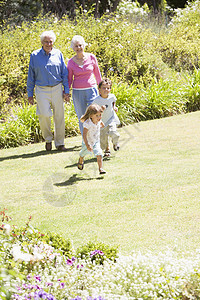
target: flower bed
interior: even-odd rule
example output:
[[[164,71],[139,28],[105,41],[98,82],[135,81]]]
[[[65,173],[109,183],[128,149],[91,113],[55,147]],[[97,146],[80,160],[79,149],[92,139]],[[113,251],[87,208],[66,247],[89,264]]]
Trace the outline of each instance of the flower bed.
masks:
[[[47,242],[35,237],[42,236],[37,230],[32,228],[28,222],[22,230],[11,228],[7,222],[9,220],[4,218],[4,221],[1,226],[0,245],[0,299],[25,300],[36,300],[40,299],[55,300],[97,300],[158,299],[199,299],[200,295],[200,251],[186,257],[181,257],[177,253],[167,252],[155,255],[151,252],[144,254],[134,252],[128,256],[119,255],[109,249],[106,245],[100,243],[100,248],[95,248],[94,242],[83,246],[80,255],[73,248],[66,256],[61,249],[57,249]],[[113,257],[108,257],[108,253],[113,253]]]

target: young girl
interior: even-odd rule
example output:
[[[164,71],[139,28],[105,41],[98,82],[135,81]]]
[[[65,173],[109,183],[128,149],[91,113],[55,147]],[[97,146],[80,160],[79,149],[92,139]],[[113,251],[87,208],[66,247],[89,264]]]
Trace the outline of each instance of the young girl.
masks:
[[[79,154],[80,155],[78,163],[78,168],[79,170],[83,170],[84,164],[84,156],[93,152],[95,156],[96,156],[100,174],[105,174],[106,172],[102,167],[102,151],[100,147],[100,127],[104,127],[104,125],[102,121],[101,120],[103,110],[104,112],[105,106],[101,106],[101,107],[97,104],[92,104],[87,107],[85,114],[80,118],[80,120],[83,124],[83,139],[82,148]]]

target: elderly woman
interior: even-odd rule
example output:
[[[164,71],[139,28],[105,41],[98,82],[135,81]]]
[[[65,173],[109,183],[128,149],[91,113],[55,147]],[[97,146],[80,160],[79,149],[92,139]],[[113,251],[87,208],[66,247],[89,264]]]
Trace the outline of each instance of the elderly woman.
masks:
[[[52,149],[52,145],[53,135],[51,131],[51,118],[53,114],[55,127],[54,134],[54,142],[57,149],[61,151],[65,151],[64,143],[65,131],[64,106],[63,98],[67,101],[69,101],[68,71],[62,54],[58,49],[53,48],[56,37],[53,31],[46,31],[41,34],[41,40],[42,48],[32,52],[30,59],[27,83],[28,100],[30,104],[33,104],[33,99],[34,87],[36,96],[37,108],[36,113],[38,116],[43,137],[46,143],[46,150],[49,151]]]
[[[79,120],[79,127],[82,135],[83,133],[83,125],[80,121],[81,116],[84,115],[87,108],[93,101],[96,96],[98,95],[98,91],[97,86],[101,80],[101,76],[96,57],[92,54],[84,51],[86,44],[83,37],[76,34],[72,39],[71,43],[71,47],[74,51],[77,54],[71,58],[68,62],[67,67],[68,71],[68,75],[69,89],[72,85],[73,92],[72,90],[72,96],[75,109],[77,116]]]

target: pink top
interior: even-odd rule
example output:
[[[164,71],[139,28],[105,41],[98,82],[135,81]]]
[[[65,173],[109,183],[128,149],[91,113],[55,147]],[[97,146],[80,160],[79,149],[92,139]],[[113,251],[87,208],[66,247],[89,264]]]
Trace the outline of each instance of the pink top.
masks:
[[[92,54],[91,53],[87,53],[87,57],[82,66],[80,66],[71,59],[70,58],[67,65],[68,73],[68,78],[69,88],[70,88],[72,84],[72,88],[79,89],[84,89],[93,87],[101,81],[101,76],[96,57]]]

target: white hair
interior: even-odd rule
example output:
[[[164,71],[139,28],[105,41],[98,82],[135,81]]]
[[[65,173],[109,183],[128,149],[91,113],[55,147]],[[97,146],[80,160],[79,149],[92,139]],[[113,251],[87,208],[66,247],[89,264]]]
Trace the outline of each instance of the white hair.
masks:
[[[75,43],[80,42],[83,46],[84,49],[87,44],[82,36],[78,35],[76,35],[72,38],[71,43],[71,48],[74,49]]]
[[[55,42],[56,38],[56,37],[55,33],[51,30],[52,31],[45,31],[41,34],[40,39],[41,39],[41,43],[42,43],[45,37],[49,37],[53,40],[53,44]]]

